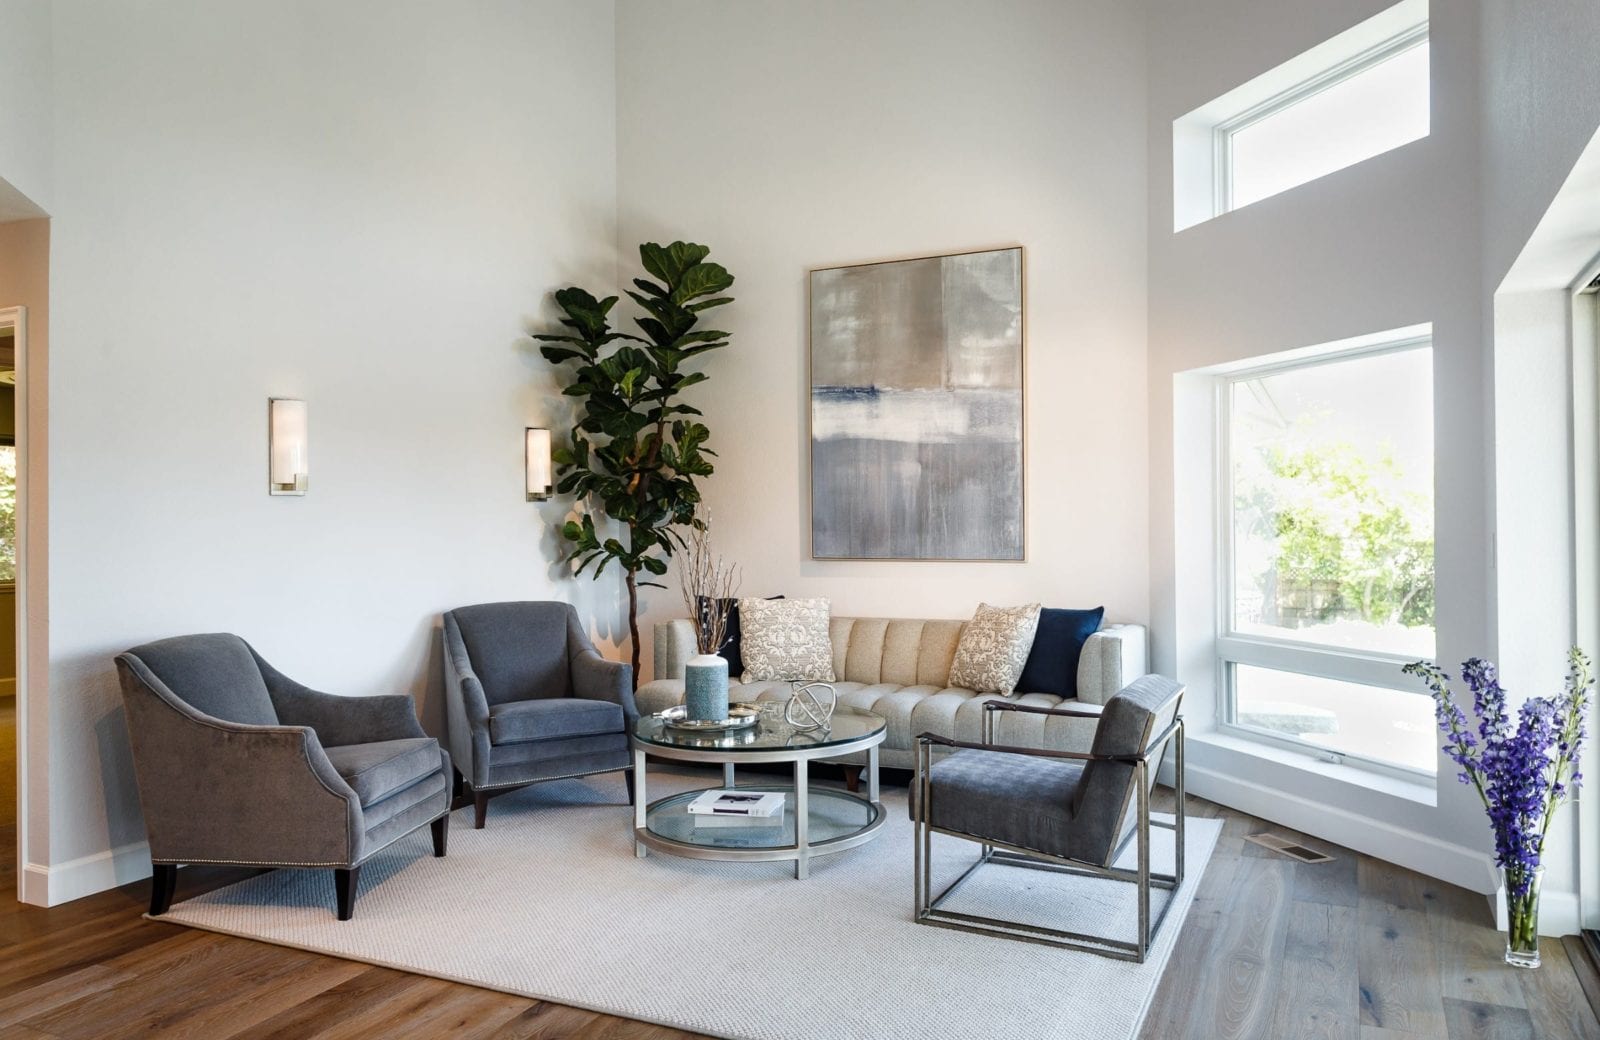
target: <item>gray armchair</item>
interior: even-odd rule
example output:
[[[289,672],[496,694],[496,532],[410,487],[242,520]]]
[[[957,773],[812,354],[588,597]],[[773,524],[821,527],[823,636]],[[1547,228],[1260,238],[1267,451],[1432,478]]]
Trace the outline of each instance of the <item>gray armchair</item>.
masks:
[[[630,805],[635,797],[629,736],[638,718],[629,666],[603,658],[588,639],[572,606],[561,602],[503,602],[457,608],[444,614],[444,645],[448,739],[453,758],[473,796],[476,828],[484,827],[490,797],[542,781],[624,770]]]
[[[1174,889],[1182,882],[1184,841],[1183,720],[1178,713],[1184,688],[1172,679],[1148,674],[1116,693],[1098,713],[993,701],[986,704],[983,743],[962,742],[926,733],[918,738],[918,765],[912,793],[912,814],[915,825],[915,919],[922,923],[1078,949],[1142,962],[1172,900],[1169,896],[1152,924],[1150,912],[1150,888]],[[954,892],[981,867],[990,862],[1128,881],[1136,885],[1138,918],[1133,942],[941,909]],[[1001,746],[994,742],[995,720],[1007,712],[1099,718],[1091,751],[1083,753]],[[931,896],[931,833],[945,834],[981,844],[980,858],[937,897]],[[1176,814],[1172,824],[1151,821],[1148,797],[1166,748],[1175,742]],[[1174,830],[1175,868],[1171,875],[1150,870],[1150,831],[1153,824]],[[1115,866],[1132,840],[1138,843],[1135,869]],[[957,749],[934,760],[933,751],[938,747]]]
[[[450,758],[420,728],[411,699],[405,696],[343,697],[312,691],[278,672],[237,635],[207,634],[164,639],[121,653],[116,659],[126,710],[139,796],[148,831],[153,868],[151,915],[161,915],[171,906],[178,864],[198,863],[334,869],[338,919],[351,919],[362,863],[423,824],[432,824],[434,856],[445,856],[450,805]]]

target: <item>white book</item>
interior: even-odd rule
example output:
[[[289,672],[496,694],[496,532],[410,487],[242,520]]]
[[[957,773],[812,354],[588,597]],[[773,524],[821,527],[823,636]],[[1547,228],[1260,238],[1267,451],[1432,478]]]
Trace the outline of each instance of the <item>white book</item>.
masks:
[[[786,817],[781,813],[765,817],[753,817],[749,816],[697,814],[692,816],[693,826],[697,829],[741,829],[758,830],[764,828],[778,828],[784,825]]]
[[[727,790],[713,790],[704,792],[687,805],[687,811],[693,815],[740,817],[769,817],[782,812],[786,796],[780,792],[766,792]]]

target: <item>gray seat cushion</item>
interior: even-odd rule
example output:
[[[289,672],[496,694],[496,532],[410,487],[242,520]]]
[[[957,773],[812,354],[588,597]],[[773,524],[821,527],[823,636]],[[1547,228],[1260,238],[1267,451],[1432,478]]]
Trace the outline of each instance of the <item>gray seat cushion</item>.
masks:
[[[409,738],[324,748],[331,765],[356,793],[363,807],[375,804],[440,771],[442,761],[437,741],[432,738]]]
[[[624,731],[624,718],[621,706],[613,702],[573,698],[550,698],[546,699],[512,702],[490,706],[490,734],[492,744],[499,745],[618,733]]]
[[[936,761],[930,771],[930,825],[1059,857],[1074,856],[1073,799],[1084,773],[1081,763],[990,751],[963,749]]]

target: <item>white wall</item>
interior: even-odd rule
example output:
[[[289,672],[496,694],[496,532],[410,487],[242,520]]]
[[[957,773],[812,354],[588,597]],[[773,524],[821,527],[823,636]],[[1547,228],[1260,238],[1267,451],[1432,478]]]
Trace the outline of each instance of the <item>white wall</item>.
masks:
[[[51,0],[0,0],[0,222],[42,216],[51,203],[50,102]]]
[[[626,0],[618,8],[619,248],[629,262],[639,241],[684,238],[706,243],[736,277],[735,304],[715,312],[715,325],[733,333],[732,347],[709,357],[710,382],[696,392],[721,457],[706,487],[719,549],[743,565],[745,593],[829,596],[837,614],[968,617],[979,600],[1107,607],[1110,617],[1143,621],[1147,615],[1146,514],[1144,65],[1142,11],[1123,0],[823,3]],[[1027,563],[822,563],[809,560],[806,293],[809,268],[1020,243],[1026,248]],[[648,596],[649,620],[683,614],[674,588]]]
[[[522,427],[559,418],[547,367],[523,337],[553,286],[614,277],[615,136],[612,5],[584,0],[485,0],[467,6],[409,2],[191,2],[135,5],[55,4],[51,557],[51,900],[147,870],[112,655],[141,641],[190,631],[237,631],[286,672],[315,687],[351,694],[404,691],[423,699],[424,719],[439,731],[437,614],[454,605],[505,598],[575,598],[607,637],[621,621],[613,589],[569,582],[553,561],[562,506],[523,502]],[[266,398],[272,394],[309,400],[311,479],[306,498],[270,498],[266,492]]]
[[[1448,662],[1485,652],[1490,631],[1487,518],[1489,509],[1483,310],[1479,293],[1478,70],[1480,59],[1477,12],[1472,3],[1434,3],[1431,12],[1433,115],[1430,137],[1176,234],[1172,233],[1172,120],[1387,7],[1383,0],[1329,4],[1308,0],[1280,3],[1234,0],[1204,5],[1153,0],[1150,37],[1150,323],[1151,555],[1155,666],[1161,671],[1210,656],[1196,653],[1211,639],[1211,622],[1180,611],[1174,544],[1197,521],[1174,496],[1174,375],[1189,370],[1414,324],[1433,323],[1434,348],[1439,656]],[[1190,743],[1191,786],[1198,792],[1478,889],[1488,887],[1487,830],[1469,792],[1457,789],[1447,762],[1434,806],[1233,750],[1201,736]],[[1203,728],[1215,715],[1212,675],[1178,672],[1192,687],[1188,715]]]
[[[1562,0],[1531,6],[1508,0],[1484,0],[1484,55],[1483,171],[1484,177],[1482,299],[1491,312],[1496,466],[1495,470],[1496,622],[1500,661],[1515,694],[1552,695],[1563,685],[1565,647],[1579,642],[1592,657],[1600,654],[1593,642],[1592,616],[1580,631],[1575,602],[1593,603],[1600,581],[1591,554],[1577,555],[1575,535],[1592,546],[1594,531],[1574,532],[1573,381],[1570,286],[1600,255],[1600,84],[1591,70],[1600,45],[1600,19],[1586,0]],[[1545,907],[1556,906],[1564,922],[1576,920],[1575,895],[1581,890],[1586,925],[1600,927],[1600,822],[1594,785],[1596,753],[1590,748],[1587,791],[1554,822],[1546,847]],[[1594,443],[1581,452],[1581,485],[1593,489]],[[1584,388],[1585,430],[1592,430],[1593,382]],[[1580,357],[1577,369],[1593,379],[1592,357]],[[1582,513],[1592,524],[1592,500]]]

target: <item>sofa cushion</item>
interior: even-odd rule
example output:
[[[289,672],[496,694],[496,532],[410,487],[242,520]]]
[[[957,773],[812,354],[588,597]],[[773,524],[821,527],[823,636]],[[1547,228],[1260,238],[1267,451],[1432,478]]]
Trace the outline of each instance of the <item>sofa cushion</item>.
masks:
[[[744,666],[743,681],[799,680],[832,682],[835,677],[832,646],[829,635],[829,601],[825,599],[796,599],[772,601],[742,597],[740,604]]]
[[[1037,603],[1011,608],[998,608],[981,602],[974,616],[963,631],[950,672],[950,686],[962,687],[982,693],[993,693],[1009,696],[1016,688],[1033,642],[1038,623],[1040,607]]]
[[[614,702],[576,698],[549,698],[536,700],[512,702],[492,706],[489,713],[491,743],[497,745],[578,737],[622,732],[625,728],[622,708]]]
[[[439,771],[442,761],[437,741],[432,738],[408,738],[396,740],[327,747],[324,751],[337,772],[353,789],[364,807],[375,804],[392,795]]]
[[[741,646],[741,623],[737,597],[716,600],[726,611],[723,647],[716,652],[728,662],[729,675],[736,678],[742,675],[744,668]],[[711,602],[710,597],[697,597],[697,609],[705,616]],[[781,595],[768,597],[769,600],[780,600],[785,597]]]
[[[1025,692],[1048,693],[1064,698],[1077,697],[1077,673],[1082,650],[1090,635],[1098,630],[1103,620],[1104,606],[1088,610],[1045,608],[1041,610],[1032,648],[1017,684],[1017,689]]]

